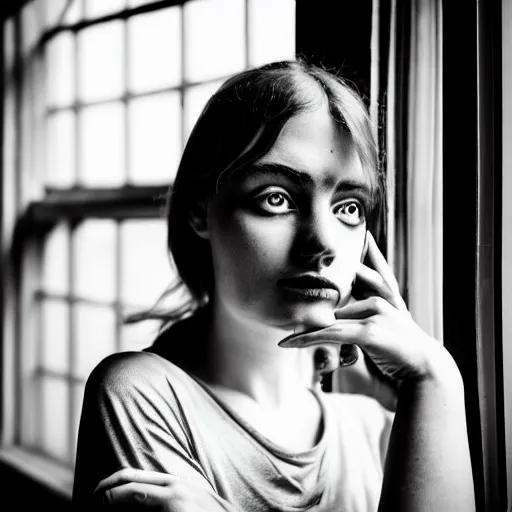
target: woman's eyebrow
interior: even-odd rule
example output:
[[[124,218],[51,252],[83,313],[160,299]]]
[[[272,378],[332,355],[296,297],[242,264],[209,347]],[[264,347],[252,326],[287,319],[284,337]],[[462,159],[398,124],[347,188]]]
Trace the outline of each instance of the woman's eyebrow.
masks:
[[[341,181],[337,186],[337,191],[354,192],[359,192],[368,196],[371,197],[371,190],[370,186],[366,183],[352,178],[348,178]]]
[[[295,169],[283,164],[273,163],[258,163],[250,165],[250,174],[283,174],[301,185],[310,185],[314,184],[314,179],[310,174],[304,171]],[[369,186],[366,182],[352,178],[346,178],[335,184],[338,191],[344,191],[349,192],[354,191],[358,191],[368,196],[371,196],[371,191]],[[328,186],[334,186],[334,180],[327,179],[325,185]]]
[[[283,174],[294,181],[302,185],[306,184],[310,185],[313,184],[313,178],[306,172],[292,168],[283,164],[273,163],[257,163],[250,166],[250,174]]]

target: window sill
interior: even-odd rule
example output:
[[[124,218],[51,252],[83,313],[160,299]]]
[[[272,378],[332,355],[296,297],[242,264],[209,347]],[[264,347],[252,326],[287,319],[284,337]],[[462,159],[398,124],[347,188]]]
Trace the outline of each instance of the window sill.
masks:
[[[49,489],[62,498],[71,501],[73,481],[73,471],[69,468],[65,468],[49,459],[40,455],[33,453],[18,447],[4,447],[0,449],[0,462],[4,463]]]

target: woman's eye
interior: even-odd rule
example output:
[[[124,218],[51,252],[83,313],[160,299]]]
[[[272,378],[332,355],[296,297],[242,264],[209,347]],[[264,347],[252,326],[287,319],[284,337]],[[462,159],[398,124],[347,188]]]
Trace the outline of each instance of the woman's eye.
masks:
[[[344,222],[351,225],[357,225],[361,223],[364,219],[364,215],[362,206],[358,202],[352,201],[351,202],[347,202],[337,206],[334,212],[337,217]]]
[[[260,195],[257,199],[257,205],[265,211],[272,214],[279,214],[286,213],[292,210],[295,210],[295,207],[289,198],[284,193],[275,191]]]

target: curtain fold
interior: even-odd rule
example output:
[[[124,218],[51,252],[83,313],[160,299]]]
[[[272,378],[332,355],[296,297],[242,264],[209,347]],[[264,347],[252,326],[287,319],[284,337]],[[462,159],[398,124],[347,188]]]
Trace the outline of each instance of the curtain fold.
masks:
[[[443,278],[442,223],[442,172],[442,59],[441,0],[413,0],[411,4],[411,37],[409,43],[411,49],[409,70],[407,177],[407,230],[408,252],[407,256],[408,280],[408,306],[417,323],[428,333],[441,340],[443,336],[442,282]]]
[[[442,23],[441,0],[413,0],[406,2],[395,0],[380,0],[375,15],[380,18],[374,23],[380,33],[378,49],[372,57],[386,68],[387,80],[372,89],[376,96],[372,101],[385,108],[385,124],[380,124],[381,116],[373,118],[381,133],[380,141],[385,143],[386,198],[387,206],[386,237],[385,248],[388,261],[398,279],[402,293],[415,320],[427,332],[441,341],[443,336],[442,282],[443,278],[442,263],[442,209]],[[381,69],[371,77],[378,81],[382,74]],[[381,36],[387,34],[387,40]]]

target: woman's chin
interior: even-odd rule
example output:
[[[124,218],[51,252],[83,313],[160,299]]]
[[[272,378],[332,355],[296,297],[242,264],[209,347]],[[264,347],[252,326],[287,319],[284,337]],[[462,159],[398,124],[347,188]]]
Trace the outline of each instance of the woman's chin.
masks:
[[[322,328],[333,324],[335,320],[334,310],[332,305],[328,305],[318,304],[320,305],[310,306],[306,308],[301,308],[301,310],[295,317],[297,325],[296,330],[301,329],[308,330],[306,329]]]

